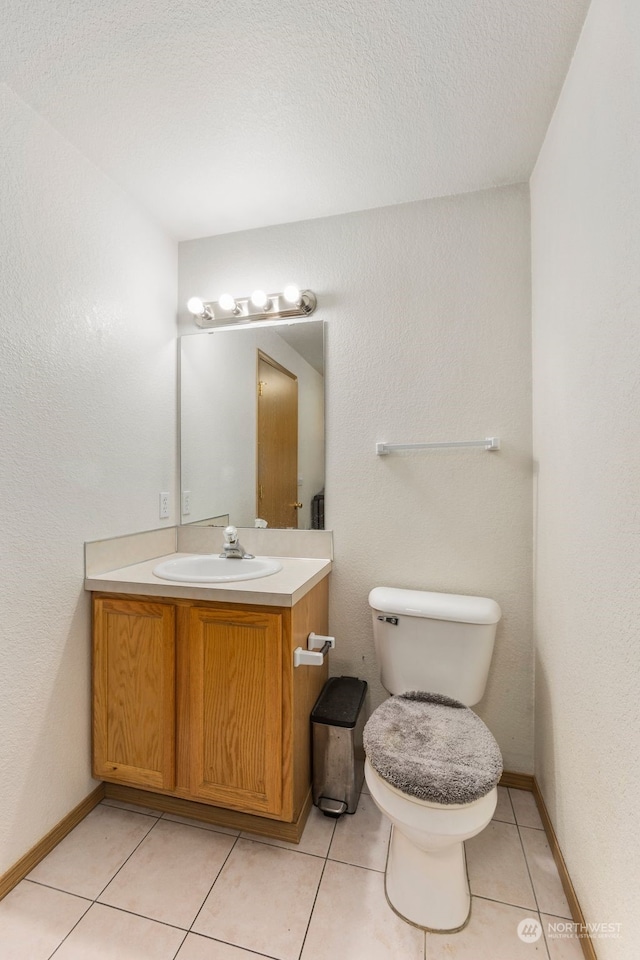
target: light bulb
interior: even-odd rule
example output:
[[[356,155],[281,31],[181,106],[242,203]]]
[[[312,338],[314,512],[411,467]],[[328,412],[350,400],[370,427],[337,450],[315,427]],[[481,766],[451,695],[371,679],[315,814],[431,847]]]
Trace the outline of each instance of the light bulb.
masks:
[[[234,297],[227,293],[225,293],[220,296],[218,303],[223,310],[232,312],[236,310],[237,305]]]
[[[300,291],[298,287],[294,285],[287,285],[284,289],[283,293],[284,297],[287,302],[295,305],[299,304],[301,300],[301,296]]]
[[[187,303],[187,308],[192,315],[198,316],[202,315],[205,311],[204,303],[200,298],[196,297],[191,297]]]
[[[264,309],[268,309],[268,303],[269,299],[266,293],[262,290],[257,289],[253,292],[251,296],[251,302],[255,307]]]

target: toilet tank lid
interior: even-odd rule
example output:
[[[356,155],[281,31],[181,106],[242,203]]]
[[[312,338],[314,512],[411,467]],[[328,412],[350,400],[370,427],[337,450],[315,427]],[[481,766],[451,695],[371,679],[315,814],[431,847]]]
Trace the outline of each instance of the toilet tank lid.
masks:
[[[502,613],[500,606],[493,599],[471,596],[448,594],[408,589],[385,587],[376,587],[369,593],[369,604],[373,609],[384,613],[476,624],[493,624],[500,620]]]

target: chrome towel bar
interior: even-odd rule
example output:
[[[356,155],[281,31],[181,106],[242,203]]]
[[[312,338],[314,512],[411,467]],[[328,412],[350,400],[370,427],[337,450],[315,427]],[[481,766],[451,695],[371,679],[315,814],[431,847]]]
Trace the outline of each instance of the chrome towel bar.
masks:
[[[395,451],[408,450],[414,450],[456,447],[483,447],[488,451],[495,451],[500,449],[500,438],[496,437],[488,437],[482,440],[462,441],[445,441],[435,442],[402,444],[381,442],[376,443],[376,455],[386,455]]]

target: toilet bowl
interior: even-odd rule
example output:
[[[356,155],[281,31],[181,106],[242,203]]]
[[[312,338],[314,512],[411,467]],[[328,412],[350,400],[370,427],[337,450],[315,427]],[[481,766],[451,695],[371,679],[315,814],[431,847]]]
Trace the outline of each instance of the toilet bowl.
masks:
[[[375,588],[368,599],[373,610],[374,636],[384,686],[392,695],[372,713],[364,729],[365,777],[372,799],[393,825],[385,877],[386,897],[396,913],[412,924],[431,931],[453,932],[462,928],[469,919],[471,902],[463,842],[481,832],[491,820],[497,803],[497,784],[503,770],[499,746],[482,720],[469,708],[484,695],[497,624],[502,614],[497,603],[489,599],[389,588]]]
[[[463,843],[483,830],[493,817],[497,801],[497,787],[478,800],[458,805],[433,803],[422,801],[403,793],[382,779],[367,760],[365,764],[365,779],[372,798],[379,809],[393,824],[385,879],[385,892],[390,905],[402,918],[419,927],[438,932],[459,930],[466,924],[470,913],[470,896]]]

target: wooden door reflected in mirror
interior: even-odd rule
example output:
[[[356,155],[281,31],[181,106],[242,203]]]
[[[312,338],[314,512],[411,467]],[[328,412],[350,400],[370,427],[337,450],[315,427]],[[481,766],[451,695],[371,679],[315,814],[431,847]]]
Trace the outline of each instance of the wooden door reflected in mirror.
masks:
[[[257,471],[256,516],[266,521],[269,527],[282,528],[297,528],[299,504],[297,500],[298,482],[298,381],[295,375],[259,349],[257,353]]]

